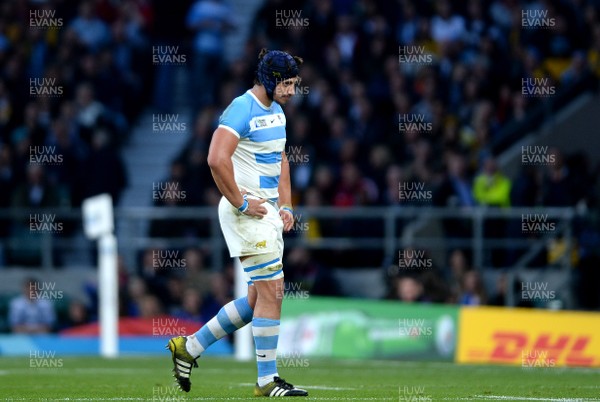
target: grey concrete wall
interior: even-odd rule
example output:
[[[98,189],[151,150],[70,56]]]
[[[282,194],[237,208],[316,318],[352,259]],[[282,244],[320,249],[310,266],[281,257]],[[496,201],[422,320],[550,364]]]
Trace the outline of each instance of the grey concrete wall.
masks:
[[[521,145],[557,147],[567,154],[577,151],[586,151],[593,166],[600,162],[600,96],[584,95],[565,108],[535,134],[520,142],[508,150],[498,159],[502,169],[509,177],[514,178],[521,168]]]

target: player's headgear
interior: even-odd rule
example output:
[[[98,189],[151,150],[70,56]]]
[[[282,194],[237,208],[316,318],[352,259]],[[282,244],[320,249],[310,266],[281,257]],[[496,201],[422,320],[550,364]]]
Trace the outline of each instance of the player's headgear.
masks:
[[[274,91],[277,84],[285,80],[299,76],[299,70],[298,65],[302,63],[302,59],[291,55],[283,51],[276,50],[270,51],[263,49],[259,56],[259,62],[257,70],[257,81],[264,86],[268,97],[272,100]]]

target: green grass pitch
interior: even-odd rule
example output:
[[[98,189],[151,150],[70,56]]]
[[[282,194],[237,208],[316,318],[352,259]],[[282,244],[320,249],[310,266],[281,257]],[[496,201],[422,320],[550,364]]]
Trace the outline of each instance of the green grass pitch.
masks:
[[[410,401],[418,402],[451,400],[478,401],[600,401],[600,369],[531,368],[457,365],[450,363],[437,363],[394,361],[357,361],[305,359],[279,368],[281,376],[295,385],[305,387],[309,392],[308,401]],[[64,358],[48,363],[56,367],[31,368],[29,358],[0,358],[0,400],[17,401],[97,401],[101,400],[112,401],[231,401],[256,400],[252,394],[255,377],[255,366],[253,362],[242,363],[226,358],[199,358],[199,368],[193,370],[191,393],[180,393],[173,385],[170,357],[166,352],[164,358],[148,357],[126,357],[108,360],[95,357]]]

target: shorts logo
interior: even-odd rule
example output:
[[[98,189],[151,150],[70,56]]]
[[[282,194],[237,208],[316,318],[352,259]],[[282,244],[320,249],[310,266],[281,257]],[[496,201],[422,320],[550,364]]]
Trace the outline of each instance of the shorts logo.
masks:
[[[266,240],[262,240],[264,241],[257,242],[255,245],[255,247],[259,249],[263,249],[267,247],[266,242]]]

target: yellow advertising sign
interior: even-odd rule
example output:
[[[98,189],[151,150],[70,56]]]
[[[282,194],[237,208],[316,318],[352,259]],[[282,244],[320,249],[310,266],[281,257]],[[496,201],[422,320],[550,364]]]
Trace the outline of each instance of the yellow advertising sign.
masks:
[[[600,314],[594,313],[482,307],[462,307],[459,314],[458,348],[456,358],[458,363],[495,363],[517,365],[525,367],[590,366],[600,366]]]

